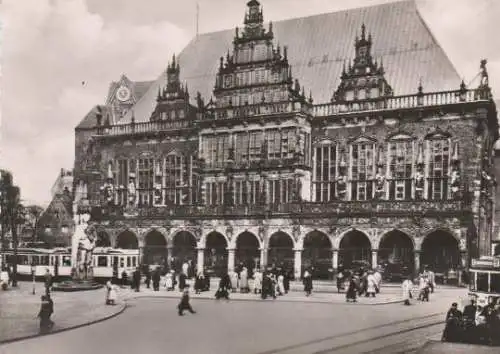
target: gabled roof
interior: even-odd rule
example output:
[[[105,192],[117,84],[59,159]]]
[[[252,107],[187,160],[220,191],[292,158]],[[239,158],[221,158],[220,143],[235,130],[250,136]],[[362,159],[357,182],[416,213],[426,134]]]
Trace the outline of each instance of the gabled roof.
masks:
[[[288,46],[288,56],[294,76],[304,85],[307,93],[311,90],[315,103],[329,102],[340,81],[343,63],[354,57],[354,41],[364,22],[367,32],[373,35],[373,45],[372,54],[378,61],[383,60],[387,80],[394,90],[394,95],[415,94],[421,78],[424,92],[458,89],[460,82],[460,78],[452,64],[437,42],[421,17],[413,0],[399,2],[275,22],[273,28],[276,43]],[[193,100],[199,90],[207,102],[211,95],[220,58],[233,48],[234,29],[199,35],[189,43],[179,56],[181,80],[187,82]],[[165,85],[166,75],[164,71],[133,109],[122,119],[120,123],[128,123],[134,113],[136,121],[147,121],[155,107],[158,87]],[[245,11],[242,5],[242,16]]]
[[[111,108],[110,106],[103,105],[95,105],[80,122],[77,126],[76,129],[84,129],[93,128],[96,126],[97,122],[97,118],[96,118],[98,110],[97,109],[98,106],[102,109],[102,113],[103,117],[102,123],[104,123],[107,115],[109,115],[111,121],[112,117],[112,113]]]
[[[63,194],[56,194],[53,198],[49,205],[42,214],[39,220],[42,222],[47,222],[54,219],[56,211],[64,213],[61,215],[65,218],[72,218],[72,200],[70,196]]]

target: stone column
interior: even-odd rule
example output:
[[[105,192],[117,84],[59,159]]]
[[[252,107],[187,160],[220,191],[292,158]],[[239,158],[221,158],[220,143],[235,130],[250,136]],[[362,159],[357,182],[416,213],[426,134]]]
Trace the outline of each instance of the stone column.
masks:
[[[420,257],[421,251],[419,250],[415,250],[414,253],[414,261],[415,271],[417,274],[420,273],[420,267],[421,269],[420,261]]]
[[[261,271],[264,271],[267,267],[267,260],[268,252],[267,248],[261,248],[260,251],[260,265]]]
[[[198,248],[197,251],[197,271],[198,273],[202,273],[204,270],[204,253],[205,249],[203,248]]]
[[[338,268],[338,255],[339,251],[335,249],[335,250],[332,251],[332,268],[333,268],[335,273],[337,272]]]
[[[233,247],[232,249],[228,249],[228,272],[230,272],[234,271],[235,265],[235,250]]]
[[[295,254],[294,261],[294,275],[296,280],[298,280],[301,278],[302,270],[302,261],[301,256],[302,258],[302,253],[303,249],[294,249],[294,256]]]
[[[170,269],[172,261],[173,253],[173,248],[174,247],[170,246],[168,247],[167,248],[167,265],[169,268]]]
[[[375,269],[378,265],[378,250],[374,249],[372,249],[372,268]]]

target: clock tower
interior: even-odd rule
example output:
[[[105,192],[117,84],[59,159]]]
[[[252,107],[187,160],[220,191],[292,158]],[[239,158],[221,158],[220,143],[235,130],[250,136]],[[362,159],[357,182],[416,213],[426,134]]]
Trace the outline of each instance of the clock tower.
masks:
[[[134,83],[130,80],[123,74],[119,81],[111,83],[106,104],[110,106],[112,114],[113,122],[115,123],[121,120],[136,102],[136,98],[134,94]]]

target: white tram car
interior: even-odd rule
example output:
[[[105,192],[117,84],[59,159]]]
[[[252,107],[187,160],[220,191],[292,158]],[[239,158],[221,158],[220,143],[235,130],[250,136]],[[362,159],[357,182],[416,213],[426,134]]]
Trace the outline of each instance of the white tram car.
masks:
[[[56,248],[52,249],[34,248],[19,248],[17,252],[17,271],[20,276],[32,276],[32,265],[34,265],[36,277],[42,277],[48,268],[52,275],[56,274],[57,267],[57,275],[61,277],[70,277],[72,268],[71,255],[71,248]],[[139,266],[139,250],[135,249],[119,249],[98,247],[94,249],[93,256],[93,268],[94,278],[109,279],[113,277],[113,265],[116,264],[116,270],[120,279],[124,271],[130,276],[135,269]],[[14,251],[10,249],[3,252],[5,264],[13,264]]]
[[[490,300],[500,298],[500,257],[496,256],[494,257],[482,257],[478,259],[472,259],[471,266],[469,270],[470,274],[469,291],[469,295],[475,297],[479,306],[484,306],[488,304]]]

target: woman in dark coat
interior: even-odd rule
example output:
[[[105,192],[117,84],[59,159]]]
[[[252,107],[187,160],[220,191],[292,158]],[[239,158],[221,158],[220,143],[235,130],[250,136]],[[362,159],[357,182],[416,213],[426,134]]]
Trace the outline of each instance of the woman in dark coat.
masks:
[[[287,294],[289,292],[290,288],[290,279],[291,279],[293,275],[292,275],[291,271],[285,271],[283,275],[284,275],[284,286],[285,294]]]
[[[306,270],[304,274],[303,281],[304,286],[304,290],[306,294],[306,296],[310,296],[313,288],[312,277],[310,273]]]
[[[228,274],[226,272],[221,278],[219,282],[219,286],[217,291],[215,294],[216,299],[218,300],[222,298],[225,298],[226,300],[230,300],[229,299],[230,279]]]
[[[185,272],[181,272],[179,275],[179,291],[184,291],[184,290],[186,287],[186,278],[187,278],[186,274],[183,273]]]
[[[42,296],[41,297],[41,307],[37,317],[40,319],[40,333],[45,333],[52,328],[54,324],[53,322],[50,318],[53,312],[53,301],[51,300],[49,295],[44,295]]]
[[[356,302],[357,289],[357,285],[355,280],[354,277],[351,276],[349,279],[349,284],[346,293],[346,301],[348,302],[353,301],[351,302]]]

